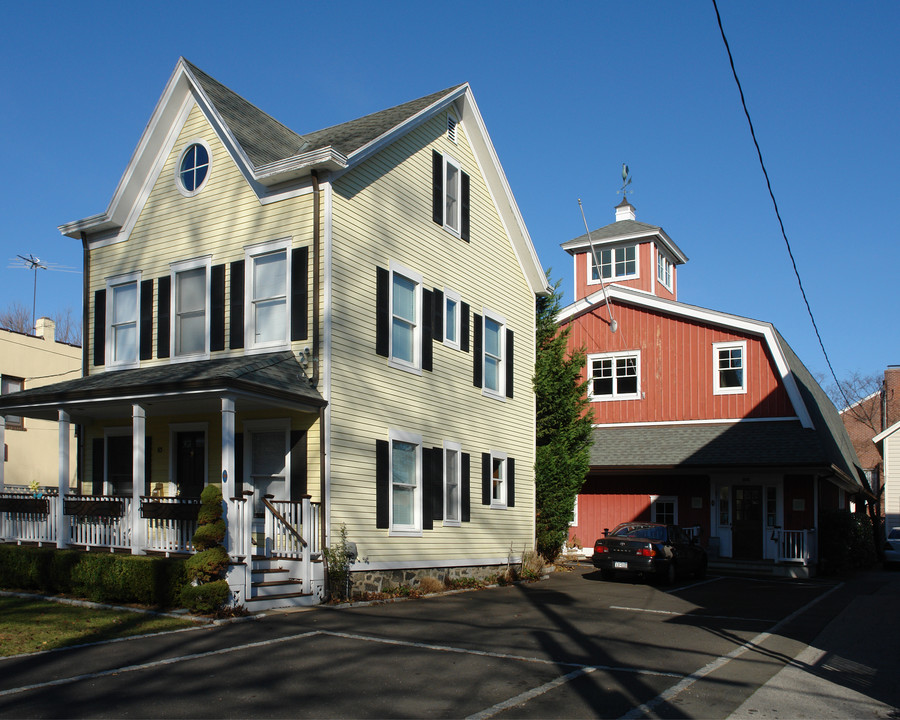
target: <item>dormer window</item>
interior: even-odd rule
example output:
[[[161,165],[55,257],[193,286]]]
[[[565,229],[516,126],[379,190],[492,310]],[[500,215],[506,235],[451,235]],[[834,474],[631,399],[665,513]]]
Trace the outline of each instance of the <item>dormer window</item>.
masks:
[[[637,249],[634,244],[615,248],[601,248],[595,253],[590,254],[590,273],[589,283],[599,283],[601,279],[605,281],[612,280],[632,279],[638,277],[637,264]]]

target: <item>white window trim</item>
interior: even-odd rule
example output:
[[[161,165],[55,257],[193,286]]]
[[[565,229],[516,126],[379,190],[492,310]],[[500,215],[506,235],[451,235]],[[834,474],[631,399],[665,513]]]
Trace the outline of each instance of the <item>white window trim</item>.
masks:
[[[493,509],[506,509],[508,506],[508,456],[506,452],[490,450],[490,469],[491,495],[491,502],[490,507]],[[494,498],[493,485],[493,468],[495,459],[502,461],[502,498],[498,500]]]
[[[727,342],[719,342],[713,343],[713,381],[714,395],[723,395],[746,394],[747,390],[747,379],[748,375],[747,358],[747,345],[746,341],[729,341]],[[720,386],[719,361],[719,351],[723,350],[740,348],[742,361],[742,387],[724,388]]]
[[[608,353],[589,354],[586,359],[586,366],[588,382],[588,399],[592,402],[610,402],[626,400],[642,400],[641,371],[641,350]],[[613,395],[594,396],[593,388],[592,362],[600,359],[613,359]],[[637,381],[635,393],[618,394],[618,384],[615,373],[615,360],[624,357],[636,357],[636,375]]]
[[[607,284],[619,281],[639,279],[640,277],[641,243],[629,243],[614,245],[602,245],[596,246],[597,255],[598,261],[601,257],[602,250],[609,250],[613,253],[612,258],[613,273],[615,270],[615,251],[619,249],[624,249],[630,247],[634,247],[635,251],[635,273],[623,275],[618,276],[614,274],[608,278],[600,279],[593,279],[593,273],[594,253],[589,249],[587,253],[587,272],[586,273],[588,285],[599,285],[602,283]]]
[[[443,207],[444,222],[443,226],[445,230],[457,237],[461,237],[461,222],[462,216],[461,212],[462,198],[462,170],[460,164],[454,159],[444,154],[442,171],[443,175],[442,181],[443,195],[442,199]],[[455,219],[456,229],[448,222],[447,211],[447,193],[448,189],[447,176],[447,165],[449,164],[456,168],[457,174],[457,197]]]
[[[669,291],[672,292],[674,277],[674,264],[668,256],[661,250],[657,247],[657,271],[656,276],[659,283]],[[660,275],[660,263],[664,263],[668,270],[669,281],[667,282]]]
[[[422,537],[422,436],[404,431],[391,429],[389,433],[388,471],[389,493],[388,501],[389,513],[389,536],[406,537]],[[394,489],[393,476],[393,441],[405,442],[416,445],[416,459],[415,463],[416,481],[413,499],[413,507],[414,521],[412,526],[400,525],[395,525],[393,515],[393,493]]]
[[[171,263],[170,268],[171,279],[170,286],[170,362],[184,362],[210,358],[211,291],[211,255],[198,258]],[[177,291],[178,286],[177,277],[179,273],[195,269],[199,267],[205,268],[206,286],[204,335],[204,351],[196,353],[176,355],[176,347]]]
[[[291,238],[287,237],[245,247],[244,264],[245,277],[244,284],[244,330],[245,346],[247,354],[285,349],[290,348],[291,308]],[[285,290],[285,322],[283,339],[266,343],[257,343],[255,339],[256,335],[253,308],[254,289],[253,284],[253,261],[259,257],[281,251],[285,252],[285,271],[286,275]]]
[[[389,281],[389,296],[388,301],[390,325],[389,330],[389,349],[388,366],[418,375],[422,374],[421,342],[422,324],[422,296],[423,280],[422,275],[392,260],[389,265],[390,274]],[[393,342],[394,338],[393,329],[393,300],[394,276],[396,273],[416,283],[415,296],[415,302],[416,320],[413,335],[413,362],[411,363],[394,356]]]
[[[202,431],[204,435],[204,446],[207,451],[204,461],[204,489],[209,483],[209,436],[208,423],[203,422],[195,423],[178,423],[169,425],[169,480],[167,484],[167,496],[173,496],[177,493],[176,472],[176,436],[178,432]]]
[[[213,154],[209,145],[204,139],[197,137],[187,141],[179,154],[178,160],[174,169],[174,178],[176,187],[181,195],[188,198],[194,197],[202,191],[209,180],[213,166]],[[192,191],[187,190],[183,185],[181,179],[181,167],[185,154],[195,145],[200,145],[205,148],[208,156],[208,162],[206,175],[200,185]]]
[[[482,355],[481,359],[482,371],[482,395],[506,402],[506,364],[508,360],[506,344],[506,332],[507,326],[504,317],[486,308],[482,308]],[[500,345],[500,360],[498,370],[498,390],[491,389],[486,386],[486,359],[487,353],[486,324],[488,318],[500,325],[499,337]]]
[[[285,454],[284,469],[285,491],[286,496],[290,499],[291,487],[291,444],[290,439],[291,422],[289,418],[272,418],[274,419],[248,420],[243,421],[244,447],[244,482],[255,490],[252,477],[252,442],[249,436],[254,433],[276,431],[283,430],[285,439]]]
[[[576,527],[578,524],[578,513],[579,497],[577,494],[574,501],[573,510],[573,519],[569,523],[569,527]]]
[[[660,522],[657,520],[656,503],[659,502],[671,502],[673,505],[673,520],[671,524],[678,525],[678,496],[668,496],[650,495],[651,515],[651,522]]]
[[[24,416],[14,415],[5,415],[5,426],[6,430],[25,430]],[[12,381],[18,381],[18,389],[11,392],[19,392],[25,389],[25,378],[8,374],[0,374],[0,384],[2,384],[2,380],[6,380],[8,385]],[[7,395],[12,393],[1,393]],[[0,457],[1,462],[3,457]]]
[[[140,270],[136,272],[110,277],[106,281],[105,339],[105,364],[107,368],[124,369],[136,368],[140,366],[140,330],[141,308],[141,282],[142,274]],[[115,362],[113,356],[114,341],[112,324],[114,304],[114,288],[132,283],[135,284],[136,299],[135,322],[135,360],[128,362]]]
[[[459,350],[461,346],[460,342],[461,314],[462,303],[460,294],[448,288],[444,288],[443,328],[443,344],[449,348]],[[456,303],[457,312],[456,313],[455,332],[456,340],[451,342],[448,338],[448,328],[447,305],[448,300]]]
[[[457,527],[461,527],[461,512],[462,504],[461,500],[462,488],[462,459],[461,444],[456,442],[445,441],[443,445],[443,465],[442,469],[443,481],[444,516],[443,521],[443,526]],[[457,485],[457,506],[455,509],[456,520],[448,519],[447,494],[448,479],[447,474],[447,458],[448,452],[455,452],[457,457],[456,469],[457,473],[456,481]]]

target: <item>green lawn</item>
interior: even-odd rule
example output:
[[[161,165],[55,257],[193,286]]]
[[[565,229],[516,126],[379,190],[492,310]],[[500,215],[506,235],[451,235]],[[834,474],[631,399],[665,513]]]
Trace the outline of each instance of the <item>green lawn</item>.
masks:
[[[80,607],[49,601],[10,597],[0,597],[0,656],[7,656],[137,635],[160,632],[194,626],[192,621],[144,613]]]

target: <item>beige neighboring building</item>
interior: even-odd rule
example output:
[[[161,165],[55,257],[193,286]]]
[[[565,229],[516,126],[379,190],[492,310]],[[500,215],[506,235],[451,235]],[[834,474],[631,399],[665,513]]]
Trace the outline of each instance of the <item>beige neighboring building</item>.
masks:
[[[55,323],[47,318],[39,318],[36,324],[36,335],[29,335],[0,328],[0,394],[4,395],[22,390],[35,388],[81,377],[81,347],[55,341]],[[43,487],[56,489],[58,485],[58,426],[56,422],[7,415],[4,442],[3,486],[9,491],[37,480]],[[69,483],[72,488],[76,483],[76,443],[74,429],[70,429],[70,446]]]

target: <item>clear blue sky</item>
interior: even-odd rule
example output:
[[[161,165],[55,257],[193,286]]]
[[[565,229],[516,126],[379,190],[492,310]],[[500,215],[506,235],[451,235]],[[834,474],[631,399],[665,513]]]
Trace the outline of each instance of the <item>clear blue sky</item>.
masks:
[[[469,81],[542,262],[572,298],[572,262],[558,244],[584,233],[576,199],[582,198],[591,229],[613,222],[622,162],[630,164],[638,220],[662,226],[691,260],[679,269],[680,301],[775,323],[813,373],[828,371],[797,285],[750,137],[710,0],[679,2],[394,2],[90,2],[5,4],[0,84],[3,221],[0,309],[15,301],[31,306],[33,273],[8,266],[15,255],[31,253],[50,263],[81,268],[81,243],[58,235],[57,225],[104,211],[180,54],[297,132],[312,131]],[[877,373],[900,360],[896,323],[900,244],[897,237],[898,93],[900,2],[743,2],[720,0],[720,11],[804,286],[837,375]],[[38,275],[37,315],[70,308],[80,314],[81,275],[47,270]]]

